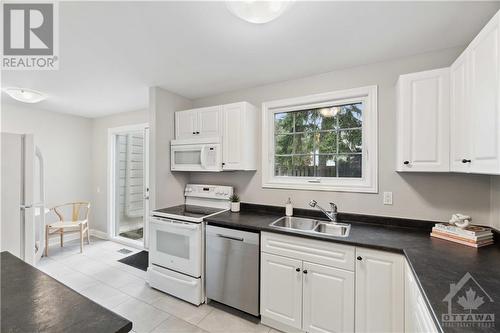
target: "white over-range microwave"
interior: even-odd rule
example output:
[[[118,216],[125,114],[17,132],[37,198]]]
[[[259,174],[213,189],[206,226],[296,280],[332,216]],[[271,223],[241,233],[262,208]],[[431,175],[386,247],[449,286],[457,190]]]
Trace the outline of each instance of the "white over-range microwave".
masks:
[[[217,172],[222,171],[222,159],[221,138],[217,137],[212,138],[196,139],[171,140],[171,171],[200,171]]]

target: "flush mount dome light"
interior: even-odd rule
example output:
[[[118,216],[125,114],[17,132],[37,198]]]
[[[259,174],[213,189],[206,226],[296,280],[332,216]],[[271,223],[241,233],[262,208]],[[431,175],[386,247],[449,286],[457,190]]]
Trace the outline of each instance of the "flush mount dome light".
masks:
[[[246,21],[257,24],[261,24],[269,22],[279,17],[286,9],[290,5],[290,1],[226,1],[226,5],[230,12],[236,16]]]
[[[43,93],[32,89],[13,87],[9,87],[4,89],[4,90],[9,96],[18,101],[26,103],[37,103],[42,101],[48,97]]]

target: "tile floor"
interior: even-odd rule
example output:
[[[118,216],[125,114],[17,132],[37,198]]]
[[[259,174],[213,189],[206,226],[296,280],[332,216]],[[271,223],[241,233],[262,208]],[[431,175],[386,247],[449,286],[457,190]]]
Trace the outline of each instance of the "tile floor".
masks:
[[[146,282],[146,272],[121,263],[116,260],[140,251],[129,247],[109,241],[92,238],[91,245],[84,245],[84,253],[80,255],[78,241],[66,242],[65,247],[53,246],[49,248],[49,257],[44,257],[37,267],[76,291],[133,322],[133,331],[139,333],[153,332],[158,333],[271,333],[279,332],[257,322],[254,318],[248,317],[215,303],[208,305],[204,304],[198,307],[151,288]],[[117,251],[125,247],[134,253],[122,254]]]

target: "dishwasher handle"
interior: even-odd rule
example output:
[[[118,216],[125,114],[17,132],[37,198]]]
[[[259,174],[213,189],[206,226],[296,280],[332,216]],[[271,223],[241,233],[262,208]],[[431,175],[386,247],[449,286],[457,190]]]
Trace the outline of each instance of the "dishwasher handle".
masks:
[[[244,238],[242,237],[237,237],[229,236],[221,234],[216,234],[217,237],[223,238],[236,241],[244,241]]]

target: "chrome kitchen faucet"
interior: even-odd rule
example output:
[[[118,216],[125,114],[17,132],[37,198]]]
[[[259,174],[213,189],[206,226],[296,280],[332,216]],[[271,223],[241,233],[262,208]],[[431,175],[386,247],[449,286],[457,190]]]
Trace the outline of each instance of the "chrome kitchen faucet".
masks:
[[[318,202],[314,200],[310,200],[309,204],[311,207],[315,207],[317,208],[325,214],[333,223],[337,223],[337,217],[338,213],[337,210],[337,206],[335,203],[331,202],[330,201],[331,211],[329,212],[327,211],[316,203]]]

